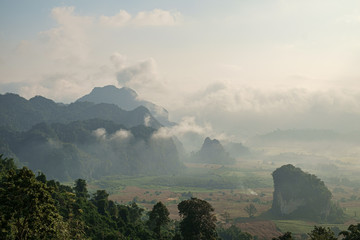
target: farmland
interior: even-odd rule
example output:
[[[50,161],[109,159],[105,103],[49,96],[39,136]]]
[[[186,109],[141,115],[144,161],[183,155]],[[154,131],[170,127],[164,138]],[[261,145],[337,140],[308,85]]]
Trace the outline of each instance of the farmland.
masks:
[[[236,165],[228,166],[212,164],[202,164],[186,163],[187,170],[180,175],[142,176],[133,177],[127,176],[111,176],[95,181],[90,182],[89,189],[106,189],[110,194],[110,199],[125,204],[135,202],[149,211],[157,201],[161,201],[169,208],[171,219],[179,219],[177,205],[182,200],[194,197],[206,200],[214,207],[219,223],[224,224],[235,224],[244,230],[256,235],[256,230],[261,224],[263,231],[257,235],[264,238],[274,236],[278,233],[290,231],[300,238],[310,231],[314,225],[329,226],[335,231],[345,230],[348,225],[352,223],[360,222],[360,194],[359,189],[352,185],[351,180],[345,181],[336,181],[332,178],[324,176],[325,182],[333,194],[333,200],[343,208],[347,219],[345,223],[337,224],[325,224],[300,220],[278,219],[271,219],[266,212],[271,208],[273,189],[272,172],[284,163],[280,162],[276,164],[259,161],[243,160]],[[250,218],[244,209],[248,204],[254,204],[257,210],[254,218]]]

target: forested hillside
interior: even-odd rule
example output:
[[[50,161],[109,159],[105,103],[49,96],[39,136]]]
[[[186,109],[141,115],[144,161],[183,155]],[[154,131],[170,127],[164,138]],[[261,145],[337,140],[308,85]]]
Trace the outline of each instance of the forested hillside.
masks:
[[[123,110],[116,105],[104,103],[98,104],[87,102],[77,102],[67,105],[55,103],[55,102],[49,99],[39,96],[34,97],[29,100],[23,98],[16,94],[9,94],[0,95],[0,126],[4,126],[12,128],[16,130],[28,130],[36,124],[43,122],[54,123],[52,122],[65,123],[80,120],[86,120],[96,118],[113,121],[118,124],[121,124],[127,127],[131,127],[145,124],[145,120],[146,118],[146,125],[157,129],[162,125],[154,118],[152,116],[148,109],[142,106],[140,106],[130,111]]]
[[[35,171],[41,171],[50,177],[60,180],[72,180],[78,178],[84,178],[88,179],[101,177],[102,176],[124,174],[125,175],[148,174],[173,174],[181,171],[184,167],[180,161],[176,147],[172,139],[153,138],[152,135],[155,129],[141,125],[131,128],[109,121],[97,119],[82,121],[77,121],[66,124],[60,123],[40,123],[34,126],[30,130],[23,132],[16,131],[3,127],[0,128],[0,149],[4,150],[5,156],[14,156],[23,164],[27,165],[31,169]]]

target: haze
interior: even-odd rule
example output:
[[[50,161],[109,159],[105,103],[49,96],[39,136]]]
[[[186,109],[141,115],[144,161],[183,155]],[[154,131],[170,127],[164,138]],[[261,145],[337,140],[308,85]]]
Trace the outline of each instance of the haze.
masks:
[[[28,98],[39,95],[61,102],[69,103],[88,93],[95,87],[110,85],[131,87],[143,98],[166,108],[170,114],[170,120],[180,123],[178,129],[206,132],[214,138],[239,140],[278,129],[330,129],[342,132],[359,131],[360,109],[359,61],[360,43],[360,1],[343,2],[332,0],[300,1],[291,0],[261,1],[146,1],[108,1],[100,6],[97,1],[82,0],[76,1],[0,1],[0,93],[13,92]]]

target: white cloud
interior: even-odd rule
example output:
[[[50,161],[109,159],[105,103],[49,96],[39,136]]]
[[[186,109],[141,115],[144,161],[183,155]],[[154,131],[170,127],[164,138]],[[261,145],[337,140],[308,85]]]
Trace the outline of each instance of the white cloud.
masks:
[[[131,132],[127,130],[123,129],[121,129],[112,134],[109,135],[104,128],[100,128],[95,130],[94,129],[93,133],[99,140],[109,142],[113,142],[120,143],[128,140],[132,138],[133,136]]]
[[[89,36],[89,32],[93,26],[94,20],[92,17],[75,15],[75,7],[57,7],[52,10],[51,14],[58,24],[58,26],[47,31],[42,32],[41,35],[45,40],[47,53],[50,54],[53,60],[73,63],[75,60],[79,64],[86,61],[89,56],[91,49]]]
[[[120,10],[119,13],[113,16],[101,16],[99,19],[99,23],[105,26],[115,27],[134,26],[170,26],[179,25],[182,21],[182,16],[179,12],[175,11],[168,11],[160,9],[155,9],[151,11],[142,11],[136,14],[135,18],[125,10]]]
[[[206,124],[203,126],[198,125],[196,122],[194,117],[184,117],[179,124],[176,125],[172,127],[163,127],[159,129],[153,135],[154,138],[170,138],[176,136],[176,137],[180,137],[188,133],[192,133],[197,134],[202,136],[211,135],[212,135],[213,131],[211,126],[210,124]]]
[[[133,136],[131,132],[127,130],[121,129],[117,131],[108,138],[113,141],[115,140],[116,141],[123,141],[131,139]]]
[[[166,11],[159,9],[155,9],[149,12],[144,11],[137,14],[133,21],[134,24],[140,26],[169,26],[176,25],[180,24],[181,20],[181,15],[180,13],[175,11],[175,12]]]
[[[102,140],[105,140],[106,138],[107,133],[105,129],[103,128],[99,128],[95,130],[94,129],[93,133],[96,137]]]
[[[337,21],[338,23],[355,24],[359,24],[360,22],[360,15],[345,15],[343,16],[338,18]]]
[[[151,117],[148,115],[144,117],[144,125],[148,127],[150,127],[150,125]]]
[[[161,79],[159,75],[156,61],[152,58],[148,58],[150,59],[144,60],[129,66],[124,64],[117,73],[117,80],[120,86],[125,86],[134,89],[141,94],[139,95],[143,97],[145,92],[149,93],[160,92],[164,91],[165,86]]]
[[[129,13],[124,10],[120,10],[118,14],[113,16],[101,16],[99,19],[100,24],[116,27],[121,27],[127,24],[128,24],[132,17]]]

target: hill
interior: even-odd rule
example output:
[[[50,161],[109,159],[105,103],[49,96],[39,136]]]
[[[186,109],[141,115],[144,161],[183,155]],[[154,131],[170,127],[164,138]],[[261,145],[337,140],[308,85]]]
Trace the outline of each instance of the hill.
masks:
[[[7,149],[9,156],[15,156],[21,163],[26,165],[31,169],[35,171],[41,171],[50,177],[60,180],[68,180],[80,178],[90,179],[110,175],[132,175],[143,174],[147,175],[158,174],[172,174],[180,171],[185,167],[180,163],[177,150],[174,142],[170,139],[153,139],[152,135],[155,129],[141,125],[129,128],[111,121],[96,119],[77,121],[66,124],[60,123],[40,123],[34,126],[30,130],[22,132],[15,131],[5,127],[0,128],[0,149]]]
[[[198,152],[193,155],[193,161],[198,162],[206,163],[223,164],[231,164],[235,162],[235,159],[229,156],[229,153],[225,151],[225,150],[221,143],[217,139],[213,139],[213,140],[208,137],[204,140],[204,142],[201,148]]]
[[[151,114],[147,108],[140,106],[130,111],[124,110],[113,104],[108,104],[104,103],[98,104],[87,102],[76,102],[68,105],[58,104],[51,100],[40,96],[37,96],[28,100],[25,99],[16,94],[9,93],[4,95],[0,95],[0,126],[4,126],[12,128],[16,130],[24,131],[28,130],[35,125],[42,122],[55,123],[68,123],[79,120],[86,120],[96,118],[113,121],[114,123],[121,124],[127,127],[132,127],[145,124],[150,127],[157,129],[162,126]]]
[[[161,124],[165,126],[170,126],[175,124],[168,121],[168,111],[162,107],[148,101],[141,100],[138,95],[135,91],[129,88],[125,87],[119,89],[112,85],[107,86],[94,88],[90,93],[78,99],[77,102],[92,102],[97,104],[102,103],[114,104],[118,106],[122,109],[130,111],[141,106],[147,107],[151,113]]]
[[[283,218],[294,219],[309,219],[313,221],[327,221],[334,222],[341,221],[343,217],[343,213],[341,209],[331,202],[332,194],[321,180],[314,175],[303,172],[300,168],[297,168],[290,164],[277,168],[272,174],[274,182],[274,186],[273,201],[271,211],[275,216]]]

